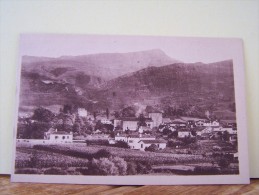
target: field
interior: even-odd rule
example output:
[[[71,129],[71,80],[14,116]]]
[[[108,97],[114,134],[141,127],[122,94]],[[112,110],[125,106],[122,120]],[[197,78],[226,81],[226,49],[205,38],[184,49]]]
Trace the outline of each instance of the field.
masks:
[[[211,157],[207,157],[202,155],[184,154],[161,153],[155,152],[146,152],[135,150],[121,148],[102,146],[87,146],[84,144],[65,144],[61,145],[36,145],[33,147],[18,146],[16,156],[16,173],[45,174],[78,174],[89,175],[93,174],[102,175],[120,175],[119,171],[111,173],[105,168],[106,172],[98,170],[93,173],[91,169],[96,169],[96,166],[93,168],[93,163],[99,163],[99,166],[111,166],[116,165],[118,170],[123,167],[122,175],[149,174],[155,174],[153,173],[165,174],[169,173],[183,175],[189,174],[190,175],[197,174],[196,172],[200,170],[200,174],[206,173],[221,174],[222,173],[219,167],[211,164],[212,160]],[[229,172],[229,170],[224,172],[226,174],[236,174],[238,170],[238,166],[230,165],[235,168]],[[98,151],[104,151],[105,149],[106,153],[98,154]]]

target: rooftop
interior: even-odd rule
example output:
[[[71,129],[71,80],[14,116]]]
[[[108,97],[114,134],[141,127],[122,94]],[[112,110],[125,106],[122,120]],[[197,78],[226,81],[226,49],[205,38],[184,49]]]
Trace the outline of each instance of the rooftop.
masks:
[[[63,135],[70,135],[70,133],[63,131],[56,131],[58,132],[53,132],[50,134]]]
[[[138,142],[142,142],[146,144],[150,144],[163,143],[167,143],[167,141],[163,140],[141,140]]]

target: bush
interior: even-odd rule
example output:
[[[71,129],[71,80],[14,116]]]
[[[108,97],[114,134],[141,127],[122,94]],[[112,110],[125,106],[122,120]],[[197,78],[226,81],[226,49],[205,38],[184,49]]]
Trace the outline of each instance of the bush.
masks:
[[[107,158],[101,158],[99,159],[94,159],[91,161],[90,162],[88,167],[89,171],[92,175],[119,175],[119,171],[117,167],[116,167],[114,163]]]
[[[92,159],[93,160],[89,162],[88,166],[88,170],[85,170],[87,174],[94,175],[126,175],[127,171],[127,162],[123,159],[119,157],[112,157],[108,158]]]
[[[113,146],[123,148],[130,148],[128,144],[129,143],[127,143],[123,141],[119,141]]]
[[[149,147],[145,148],[145,151],[149,151],[154,152],[157,150],[158,150],[158,148],[155,144],[151,144]]]
[[[127,167],[127,174],[130,175],[136,175],[137,173],[137,167],[136,163],[132,162],[128,162]]]

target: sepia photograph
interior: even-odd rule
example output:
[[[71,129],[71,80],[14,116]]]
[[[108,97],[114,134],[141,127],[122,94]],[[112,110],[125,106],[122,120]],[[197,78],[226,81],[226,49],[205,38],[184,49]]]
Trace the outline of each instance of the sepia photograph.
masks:
[[[244,85],[235,74],[243,74],[243,57],[238,57],[242,51],[239,39],[136,36],[98,35],[25,34],[20,36],[20,57],[18,67],[18,98],[14,150],[13,175],[14,181],[23,181],[23,176],[35,181],[58,182],[53,176],[70,176],[62,183],[123,184],[146,184],[143,178],[151,178],[150,184],[175,184],[178,177],[184,185],[185,177],[188,184],[203,183],[232,183],[240,180],[224,180],[224,178],[243,178],[248,169],[245,152],[240,151],[243,145],[246,150],[246,140],[242,140],[242,135],[246,133],[244,102],[237,100],[244,91],[237,91]],[[90,176],[96,176],[102,180],[89,181]],[[203,178],[200,183],[193,178]],[[133,183],[130,179],[133,175],[136,180]],[[74,179],[83,178],[79,183]],[[206,180],[212,176],[214,180]]]

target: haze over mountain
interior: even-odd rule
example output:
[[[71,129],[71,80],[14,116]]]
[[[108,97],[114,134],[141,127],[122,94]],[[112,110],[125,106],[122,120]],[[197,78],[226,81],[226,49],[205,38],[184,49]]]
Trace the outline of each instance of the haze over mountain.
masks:
[[[162,51],[158,49],[142,51],[137,52],[121,53],[107,53],[93,54],[77,56],[62,56],[58,58],[35,57],[33,56],[24,56],[22,62],[22,66],[27,70],[35,72],[41,72],[45,70],[49,70],[59,68],[72,68],[75,70],[80,71],[88,75],[99,77],[105,80],[109,80],[128,73],[133,72],[151,66],[161,66],[175,63],[179,61],[173,59],[168,56]]]

